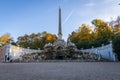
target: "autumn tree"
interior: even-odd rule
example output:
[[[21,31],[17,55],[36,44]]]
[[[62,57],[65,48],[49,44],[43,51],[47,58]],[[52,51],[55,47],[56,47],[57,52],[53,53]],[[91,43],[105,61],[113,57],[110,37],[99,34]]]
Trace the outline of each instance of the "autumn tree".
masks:
[[[112,41],[113,35],[113,33],[111,29],[107,24],[107,23],[100,19],[94,19],[92,22],[93,26],[92,27],[88,25],[84,24],[81,25],[77,31],[72,32],[71,36],[70,37],[71,41],[74,42],[79,49],[82,48],[91,48],[92,46],[97,47],[102,45],[100,44],[108,44],[111,39]]]
[[[96,36],[96,38],[94,42],[94,46],[101,46],[101,44],[108,44],[109,42],[112,38],[113,33],[111,29],[107,24],[107,23],[103,21],[100,19],[94,19],[92,22],[92,23],[95,27],[95,31],[94,32]]]
[[[17,44],[21,47],[27,48],[28,47],[32,49],[39,49],[37,48],[43,49],[43,48],[45,44],[51,42],[49,43],[54,43],[55,42],[57,38],[56,35],[50,33],[44,32],[40,33],[36,33],[38,34],[33,33],[29,35],[27,34],[26,34],[23,36],[19,36],[18,39]]]
[[[5,44],[13,42],[13,39],[9,33],[7,33],[5,34],[0,37],[0,42],[3,44],[1,45],[5,45]]]
[[[88,45],[91,40],[92,40],[91,35],[92,31],[91,26],[90,26],[86,24],[82,24],[77,31],[72,33],[70,37],[71,41],[75,43],[79,49],[82,48],[89,48],[89,45]]]

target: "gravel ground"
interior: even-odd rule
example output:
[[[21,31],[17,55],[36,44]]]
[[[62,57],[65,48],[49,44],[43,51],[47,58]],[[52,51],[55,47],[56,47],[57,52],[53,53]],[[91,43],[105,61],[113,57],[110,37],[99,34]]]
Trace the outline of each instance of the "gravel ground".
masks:
[[[0,63],[0,80],[120,80],[120,63],[118,62],[43,62],[39,63]]]

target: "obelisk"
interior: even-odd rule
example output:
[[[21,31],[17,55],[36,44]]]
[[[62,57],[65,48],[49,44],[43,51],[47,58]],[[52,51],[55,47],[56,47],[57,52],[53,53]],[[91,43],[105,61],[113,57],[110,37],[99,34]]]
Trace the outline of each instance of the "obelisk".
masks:
[[[58,28],[58,39],[60,39],[61,41],[62,37],[62,31],[61,18],[61,8],[59,6],[59,18],[58,23],[59,21]]]

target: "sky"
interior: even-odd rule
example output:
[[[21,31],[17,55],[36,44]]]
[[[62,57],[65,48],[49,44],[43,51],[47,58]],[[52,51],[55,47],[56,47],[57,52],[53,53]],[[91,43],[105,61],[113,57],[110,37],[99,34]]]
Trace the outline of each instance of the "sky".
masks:
[[[24,34],[28,34],[41,32],[46,31],[53,34],[58,34],[58,12],[59,6],[61,7],[62,11],[62,27],[63,39],[65,39],[66,40],[69,34],[79,28],[81,24],[85,23],[89,25],[93,25],[91,23],[92,20],[97,18],[106,21],[111,21],[111,18],[116,20],[117,16],[120,16],[120,5],[118,5],[120,2],[120,0],[0,0],[0,36],[4,35],[6,33],[10,33],[11,35],[14,39],[16,41],[19,36],[23,36]]]

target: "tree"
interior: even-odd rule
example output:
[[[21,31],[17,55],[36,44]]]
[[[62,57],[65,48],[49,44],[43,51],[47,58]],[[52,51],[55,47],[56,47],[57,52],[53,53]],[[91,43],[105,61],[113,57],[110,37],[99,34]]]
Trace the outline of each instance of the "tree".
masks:
[[[93,32],[93,27],[90,26],[86,24],[82,24],[77,31],[72,32],[71,36],[70,37],[71,41],[74,42],[79,49],[82,48],[91,48],[91,46],[97,47],[102,45],[100,44],[108,44],[111,39],[112,41],[113,35],[113,33],[111,29],[107,24],[107,23],[103,21],[100,19],[95,19],[92,21],[92,25],[93,24],[95,28]]]
[[[120,43],[119,45],[120,41],[120,33],[119,33],[115,35],[113,41],[113,47],[114,51],[117,55],[119,60],[120,60]]]
[[[115,25],[114,28],[114,33],[119,33],[120,31],[120,25]]]
[[[112,38],[113,33],[112,32],[111,28],[107,25],[108,24],[100,19],[94,19],[92,22],[92,23],[95,27],[95,31],[96,37],[95,42],[94,40],[95,45],[99,46],[104,43],[104,44],[108,44],[109,42]],[[98,44],[98,42],[99,42],[99,43]]]
[[[47,43],[51,42],[49,43],[54,43],[55,42],[57,38],[56,35],[55,35],[48,33],[47,33],[45,37],[46,39],[45,43],[46,42]]]
[[[3,35],[0,37],[0,42],[4,45],[8,43],[10,43],[14,40],[13,39],[10,34],[11,33],[7,33]]]
[[[44,32],[40,33],[36,33],[38,34],[33,33],[29,35],[27,34],[26,34],[23,36],[19,36],[18,39],[17,44],[21,47],[27,48],[28,47],[32,49],[39,49],[37,48],[43,49],[43,48],[45,44],[51,42],[49,43],[54,43],[55,42],[57,38],[56,35],[50,33]]]
[[[91,37],[91,33],[92,31],[91,26],[90,26],[86,24],[82,24],[77,31],[72,33],[70,37],[71,41],[75,43],[79,49],[82,48],[89,48],[89,42],[93,39]]]

